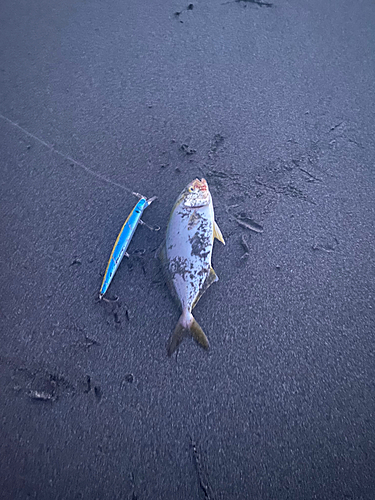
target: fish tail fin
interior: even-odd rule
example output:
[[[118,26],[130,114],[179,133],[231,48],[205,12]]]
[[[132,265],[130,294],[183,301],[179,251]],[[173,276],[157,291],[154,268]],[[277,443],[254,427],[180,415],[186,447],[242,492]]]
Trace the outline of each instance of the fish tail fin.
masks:
[[[179,321],[176,326],[174,331],[169,340],[167,348],[168,356],[171,356],[179,346],[183,340],[187,335],[187,331],[186,330],[179,320]]]
[[[168,356],[172,355],[186,337],[192,336],[196,342],[204,348],[207,349],[209,348],[209,343],[207,338],[202,329],[195,319],[191,313],[184,311],[180,317],[175,329],[169,340],[167,351],[168,351]]]
[[[193,316],[192,315],[192,320],[193,320],[189,330],[192,336],[196,342],[204,348],[207,349],[209,348],[209,343],[207,338],[205,334],[200,326]]]

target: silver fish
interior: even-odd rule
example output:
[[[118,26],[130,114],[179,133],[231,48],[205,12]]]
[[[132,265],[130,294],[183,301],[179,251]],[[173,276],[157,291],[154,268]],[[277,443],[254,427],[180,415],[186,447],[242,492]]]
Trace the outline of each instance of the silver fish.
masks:
[[[201,346],[207,349],[209,345],[207,338],[203,331],[192,315],[192,310],[200,298],[212,283],[218,280],[216,274],[211,265],[211,260],[214,238],[216,238],[225,244],[222,234],[214,219],[214,213],[211,195],[206,180],[194,179],[182,192],[177,199],[172,211],[167,229],[166,238],[159,254],[167,282],[182,311],[180,318],[174,331],[169,340],[168,351],[169,356],[175,351],[184,338],[191,335]]]

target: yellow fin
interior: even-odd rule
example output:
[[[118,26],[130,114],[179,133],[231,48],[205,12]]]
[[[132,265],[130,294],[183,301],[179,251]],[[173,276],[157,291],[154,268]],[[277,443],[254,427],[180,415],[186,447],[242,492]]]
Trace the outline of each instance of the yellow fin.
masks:
[[[220,229],[217,224],[215,220],[214,222],[213,233],[214,238],[218,239],[219,241],[225,245],[225,242],[222,234]]]
[[[168,356],[171,356],[179,346],[183,340],[187,335],[187,331],[186,330],[180,322],[179,321],[173,333],[170,338],[168,343],[167,350]]]
[[[195,319],[193,317],[193,321],[189,331],[190,331],[192,336],[197,343],[205,349],[209,349],[209,343],[207,338],[202,329]]]
[[[216,274],[213,268],[211,267],[209,272],[199,292],[192,305],[192,309],[195,307],[199,300],[205,292],[210,287],[212,283],[216,282],[219,279]]]
[[[209,343],[207,338],[202,329],[195,319],[192,315],[190,315],[191,319],[190,323],[188,327],[184,327],[182,323],[183,313],[180,318],[178,323],[173,333],[170,338],[168,343],[167,350],[168,356],[170,356],[174,353],[181,343],[186,337],[192,336],[199,345],[205,349],[209,349]]]

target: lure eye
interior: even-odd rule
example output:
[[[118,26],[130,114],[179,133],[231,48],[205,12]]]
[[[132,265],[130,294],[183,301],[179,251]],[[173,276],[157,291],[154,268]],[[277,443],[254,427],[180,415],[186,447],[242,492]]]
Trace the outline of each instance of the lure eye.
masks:
[[[190,187],[189,190],[190,194],[191,193],[194,191],[193,187]]]

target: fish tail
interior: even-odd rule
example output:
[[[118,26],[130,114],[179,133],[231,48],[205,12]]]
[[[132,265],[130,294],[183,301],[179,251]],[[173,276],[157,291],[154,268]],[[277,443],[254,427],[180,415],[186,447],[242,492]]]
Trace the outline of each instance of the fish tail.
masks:
[[[192,336],[196,342],[204,348],[207,349],[209,348],[209,343],[207,338],[202,329],[195,319],[191,313],[187,311],[183,311],[181,315],[174,331],[169,340],[168,347],[168,356],[172,355],[186,337]]]
[[[196,342],[204,348],[207,349],[209,348],[209,343],[207,338],[205,334],[202,329],[193,316],[192,315],[192,320],[193,320],[189,330],[192,336]]]

